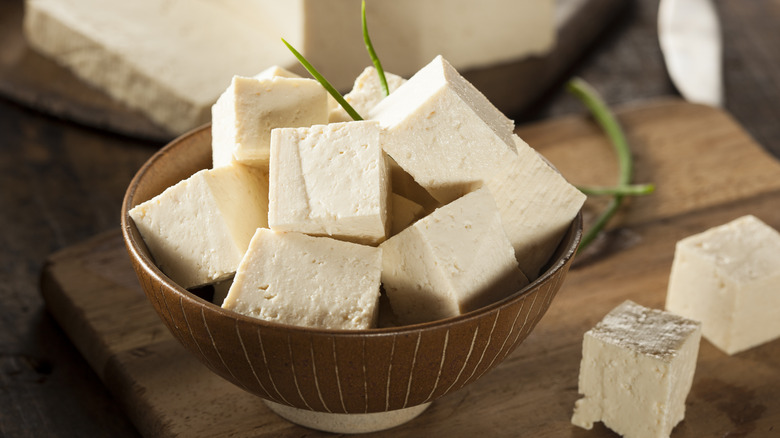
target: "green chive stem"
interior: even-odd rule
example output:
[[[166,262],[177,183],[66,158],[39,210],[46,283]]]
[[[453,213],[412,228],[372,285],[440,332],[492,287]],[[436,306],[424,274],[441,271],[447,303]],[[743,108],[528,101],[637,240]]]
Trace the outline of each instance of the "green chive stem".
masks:
[[[301,54],[282,37],[282,41],[298,60],[301,64],[331,95],[345,110],[355,121],[364,120],[356,111],[327,80],[316,70],[316,68],[309,63],[302,54]]]
[[[610,140],[618,158],[619,174],[617,185],[614,189],[613,198],[607,207],[596,220],[592,227],[583,237],[578,252],[582,252],[595,238],[617,212],[622,204],[624,196],[631,194],[626,192],[631,185],[631,181],[633,174],[633,161],[630,149],[622,129],[620,125],[606,104],[595,89],[582,79],[575,77],[567,83],[567,90],[580,99],[589,110],[596,121],[602,128]],[[644,185],[651,186],[654,191],[653,185]]]
[[[653,193],[655,189],[654,184],[631,184],[633,185],[617,186],[611,186],[607,187],[603,186],[578,186],[577,188],[585,194],[591,196],[608,196],[612,195],[637,196],[647,195]]]
[[[367,25],[365,0],[363,0],[361,13],[362,17],[362,25],[363,37],[366,48],[379,77],[380,83],[385,96],[388,96],[390,93],[384,70],[378,57],[373,47],[369,34]]]

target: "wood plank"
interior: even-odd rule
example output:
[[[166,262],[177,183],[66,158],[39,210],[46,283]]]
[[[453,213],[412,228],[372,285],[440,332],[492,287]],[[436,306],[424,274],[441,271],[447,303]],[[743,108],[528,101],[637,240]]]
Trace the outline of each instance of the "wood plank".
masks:
[[[166,142],[176,135],[150,121],[145,115],[111,98],[100,90],[85,83],[67,69],[29,47],[22,32],[23,0],[0,1],[0,39],[4,43],[0,48],[0,95],[46,113],[82,124],[143,139]],[[555,48],[547,56],[528,58],[464,72],[465,76],[479,88],[505,113],[514,114],[527,106],[562,79],[567,70],[581,57],[597,37],[626,6],[623,0],[559,0],[556,21],[558,38]]]
[[[489,436],[547,436],[602,437],[615,436],[599,424],[591,432],[576,428],[569,421],[577,395],[577,379],[583,333],[623,300],[630,299],[647,306],[662,309],[676,240],[749,213],[780,230],[780,164],[763,151],[731,117],[715,109],[668,99],[620,109],[619,114],[636,154],[638,179],[659,183],[659,193],[634,200],[607,234],[611,250],[573,269],[545,317],[525,342],[500,366],[464,389],[437,401],[416,420],[376,436],[410,437],[423,435],[463,437],[485,434]],[[117,230],[53,255],[44,270],[42,289],[48,308],[145,436],[326,436],[321,433],[300,428],[276,417],[257,399],[217,377],[184,351],[166,330],[140,292]],[[780,339],[730,357],[702,339],[693,389],[688,399],[686,419],[674,430],[674,437],[727,436],[767,436],[780,425]],[[611,182],[615,171],[609,145],[589,118],[580,115],[519,128],[518,132],[575,182]]]

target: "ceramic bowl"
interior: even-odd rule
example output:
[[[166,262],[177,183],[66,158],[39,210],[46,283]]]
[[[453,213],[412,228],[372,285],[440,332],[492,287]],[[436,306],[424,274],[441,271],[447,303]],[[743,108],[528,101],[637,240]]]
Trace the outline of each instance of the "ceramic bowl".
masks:
[[[149,300],[170,331],[191,354],[220,376],[263,399],[278,414],[304,426],[339,432],[363,432],[391,427],[413,418],[434,400],[474,382],[505,359],[530,333],[545,313],[567,274],[581,236],[582,220],[580,215],[573,221],[545,272],[531,284],[499,302],[466,314],[434,322],[401,327],[353,331],[317,329],[276,324],[231,312],[200,298],[177,285],[156,267],[128,212],[134,206],[159,194],[166,188],[211,165],[210,126],[205,126],[180,137],[159,151],[140,169],[127,190],[122,208],[122,232],[137,276]]]

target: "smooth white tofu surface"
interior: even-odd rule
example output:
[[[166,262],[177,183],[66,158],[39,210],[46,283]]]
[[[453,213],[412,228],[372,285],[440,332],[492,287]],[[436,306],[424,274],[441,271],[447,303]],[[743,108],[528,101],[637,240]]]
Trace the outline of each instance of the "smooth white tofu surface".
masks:
[[[140,110],[153,121],[175,133],[179,134],[209,121],[211,107],[233,75],[251,75],[271,64],[296,65],[295,58],[276,36],[271,44],[259,43],[256,27],[239,20],[219,3],[196,0],[143,0],[123,1],[81,0],[26,0],[24,28],[26,39],[32,47],[71,69],[80,78],[134,109]]]
[[[203,170],[167,189],[159,195],[134,207],[129,212],[156,263],[164,273],[184,288],[214,283],[233,276],[257,227],[267,227],[268,197],[268,182],[266,173],[243,165],[232,165],[216,169]]]
[[[315,235],[326,235],[358,243],[375,244],[385,239],[389,226],[387,217],[389,189],[389,182],[385,158],[380,146],[380,130],[377,122],[361,121],[312,126],[308,128],[293,128],[275,129],[272,134],[271,149],[269,204],[269,227],[277,231],[295,231]]]
[[[626,301],[614,309],[592,329],[585,333],[579,379],[579,392],[585,396],[576,402],[572,420],[572,424],[590,430],[594,422],[601,421],[607,427],[626,438],[666,438],[685,415],[685,401],[692,385],[701,334],[701,323],[662,311],[651,309]]]
[[[574,218],[580,210],[586,199],[585,195],[572,185],[519,137],[514,135],[517,154],[505,154],[503,162],[483,184],[493,192],[501,216],[504,228],[515,250],[520,267],[531,279],[535,279],[540,273],[541,268],[547,263]]]
[[[514,153],[515,147],[513,137],[514,123],[507,118],[467,81],[442,57],[438,56],[387,97],[378,103],[369,114],[371,120],[377,120],[386,131],[383,140],[383,149],[407,172],[438,201],[444,203],[454,200],[478,187],[481,181],[500,167],[506,153]]]
[[[244,258],[239,267],[229,292],[221,307],[243,314],[273,322],[302,326],[333,329],[368,329],[376,326],[380,293],[381,249],[337,240],[326,237],[314,237],[292,232],[280,233],[261,228],[256,233]]]
[[[751,214],[681,240],[677,243],[667,292],[666,309],[670,311],[702,322],[703,337],[728,354],[734,354],[780,337],[780,233]]]
[[[511,246],[503,230],[498,212],[489,190],[479,189],[439,208],[380,245],[383,251],[382,282],[399,324],[409,324],[436,320],[469,312],[499,300],[521,289],[529,282],[518,266]]]
[[[375,67],[371,66],[365,68],[361,74],[357,77],[351,91],[343,97],[361,117],[366,118],[373,107],[386,97],[382,88],[378,73]],[[329,123],[352,121],[352,117],[338,103],[330,110]],[[387,83],[390,94],[407,80],[397,75],[391,73],[385,72],[385,78]]]
[[[267,166],[269,161],[271,130],[275,128],[309,126],[316,124],[327,123],[328,111],[327,92],[319,83],[312,79],[273,77],[269,79],[259,79],[234,76],[229,86],[216,102],[212,110],[212,158],[214,167],[228,165],[233,162],[262,167]]]

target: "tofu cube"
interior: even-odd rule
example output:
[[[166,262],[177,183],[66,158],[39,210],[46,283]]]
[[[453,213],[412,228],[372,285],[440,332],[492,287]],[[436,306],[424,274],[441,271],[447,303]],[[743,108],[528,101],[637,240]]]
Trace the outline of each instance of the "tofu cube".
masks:
[[[376,326],[380,293],[381,259],[381,249],[323,237],[314,237],[295,232],[280,233],[260,228],[255,234],[246,255],[240,264],[232,285],[222,307],[236,312],[268,321],[299,326],[333,329],[368,329]]]
[[[387,210],[389,191],[389,180],[385,158],[380,146],[380,128],[376,122],[362,121],[320,125],[304,128],[274,129],[271,141],[269,227],[276,231],[295,231],[313,235],[329,236],[358,243],[375,244],[384,240],[388,229]]]
[[[424,208],[420,205],[412,201],[394,193],[392,193],[390,197],[391,210],[390,218],[391,230],[390,234],[393,235],[397,234],[414,222],[424,214]]]
[[[375,67],[371,66],[365,68],[361,74],[357,77],[351,91],[343,97],[355,110],[362,117],[367,117],[371,109],[386,97],[382,88],[378,73]],[[338,104],[331,109],[329,119],[330,123],[352,121],[352,117]],[[387,83],[390,94],[407,80],[399,76],[391,73],[385,72],[385,78]]]
[[[157,196],[132,208],[129,212],[156,263],[164,273],[184,288],[210,284],[226,279],[234,274],[257,227],[267,227],[268,197],[268,180],[266,174],[260,170],[237,164],[216,169],[202,170],[169,188]]]
[[[271,79],[275,77],[294,78],[300,78],[300,76],[282,67],[277,65],[273,65],[256,74],[253,78],[258,79]]]
[[[230,85],[219,98],[212,108],[212,149],[213,167],[225,166],[233,162],[262,167],[267,166],[269,159],[271,130],[280,127],[297,127],[328,123],[328,95],[326,90],[314,79],[293,78],[277,76],[262,79],[234,76]]]
[[[442,57],[438,56],[372,109],[369,114],[371,120],[377,120],[386,131],[383,141],[383,148],[391,157],[439,202],[446,203],[456,199],[478,187],[483,179],[498,169],[508,153],[514,152],[515,147],[513,137],[514,123],[493,106],[476,88],[467,81]]]
[[[584,334],[579,380],[579,392],[585,396],[576,402],[572,420],[572,424],[590,430],[594,422],[601,421],[607,427],[626,438],[668,438],[672,430],[684,417],[686,399],[692,385],[701,334],[701,323],[662,311],[651,309],[626,301],[611,311],[593,328]]]
[[[507,154],[504,161],[484,183],[492,192],[501,215],[503,226],[515,250],[520,267],[531,279],[537,278],[541,270],[547,263],[560,242],[571,222],[580,210],[587,196],[571,184],[539,154],[514,134],[513,139],[515,143],[517,154]]]
[[[686,238],[677,243],[669,281],[666,303],[667,310],[702,322],[703,336],[720,349],[730,355],[743,351],[780,337],[780,233],[754,216],[747,215],[725,224]]]
[[[479,189],[441,207],[380,245],[383,251],[382,283],[393,310],[400,324],[410,324],[436,320],[469,312],[499,300],[521,289],[529,282],[518,266],[511,246],[504,232],[496,206],[488,189]]]

